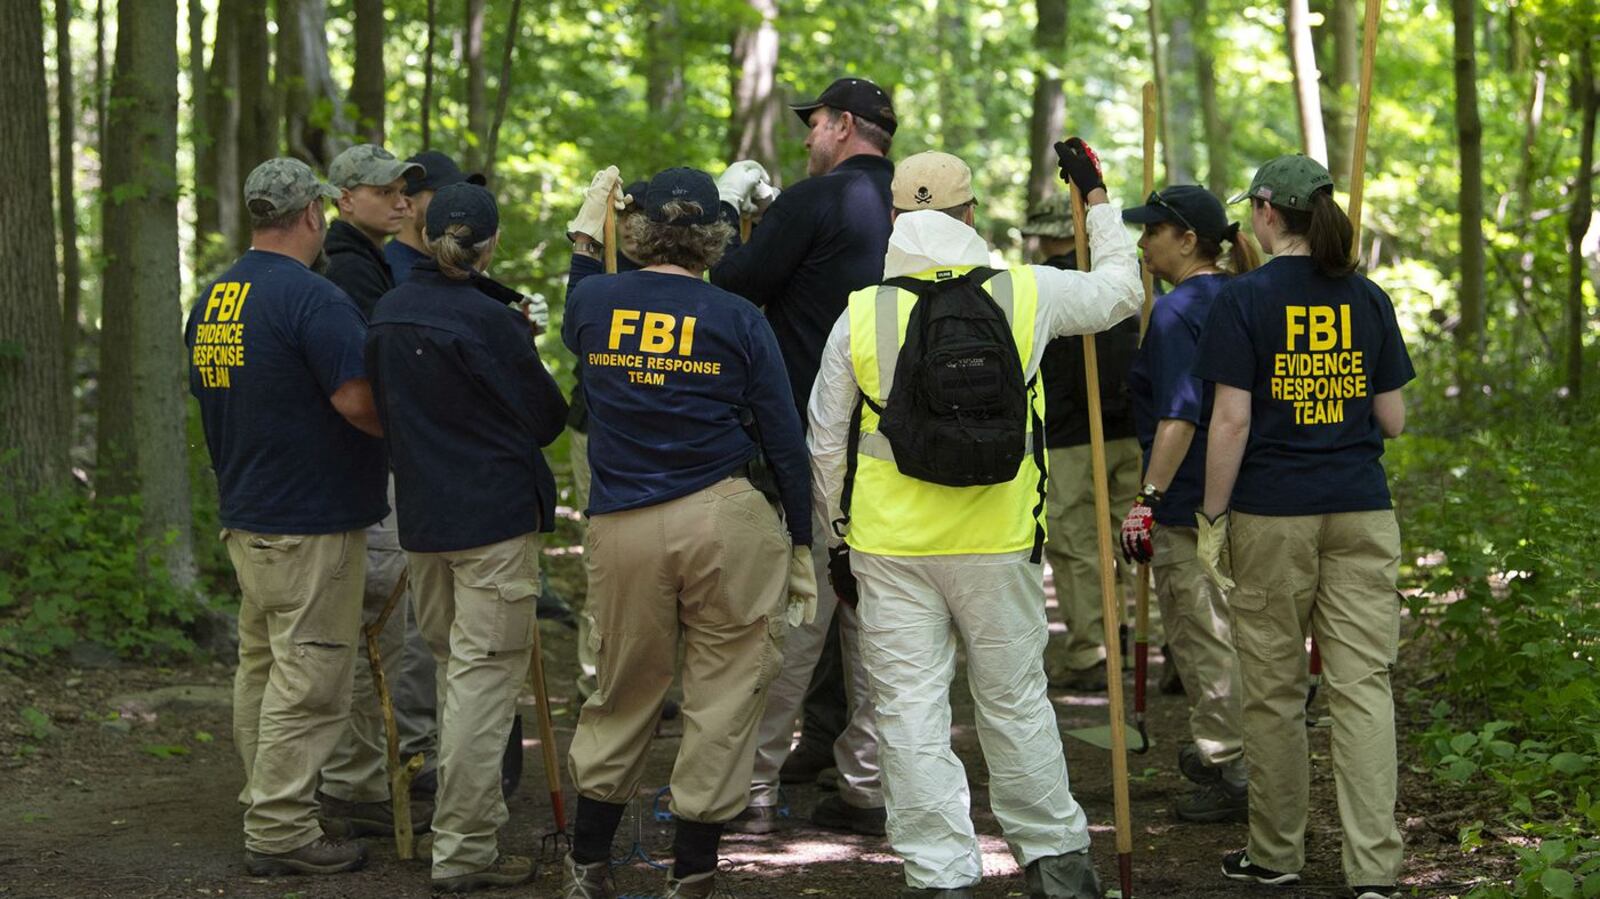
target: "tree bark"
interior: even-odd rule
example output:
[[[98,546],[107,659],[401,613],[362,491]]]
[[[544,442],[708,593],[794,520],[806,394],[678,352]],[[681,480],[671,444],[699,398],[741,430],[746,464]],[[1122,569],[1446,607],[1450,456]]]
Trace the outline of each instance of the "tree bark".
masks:
[[[278,47],[275,74],[284,109],[285,144],[289,154],[303,160],[314,168],[324,169],[342,147],[335,136],[345,130],[339,93],[332,76],[325,25],[327,15],[326,0],[277,0]]]
[[[276,155],[278,147],[276,105],[269,87],[269,49],[265,0],[238,0],[236,21],[238,95],[239,113],[236,133],[237,175],[241,185],[251,171],[261,162]],[[236,202],[234,248],[241,252],[248,247],[250,230],[248,212],[242,202]]]
[[[1593,40],[1581,40],[1573,80],[1573,107],[1581,112],[1581,129],[1578,172],[1573,192],[1568,229],[1569,247],[1566,311],[1567,373],[1566,379],[1569,398],[1575,402],[1581,397],[1583,382],[1583,333],[1586,322],[1583,288],[1585,274],[1581,242],[1590,224],[1594,206],[1593,177],[1597,112],[1600,108],[1600,91],[1596,90]]]
[[[102,495],[139,495],[144,536],[158,544],[167,570],[180,584],[192,582],[194,575],[187,459],[185,361],[180,320],[177,215],[177,28],[176,3],[119,3],[117,44],[113,75],[110,132],[116,138],[107,145],[103,216],[107,262],[104,279],[102,353],[100,373],[98,486]]]
[[[425,14],[426,32],[423,92],[421,108],[420,136],[423,151],[431,149],[431,124],[433,111],[435,66],[435,44],[437,28],[436,6],[437,0],[426,0],[426,10]]]
[[[1194,0],[1194,25],[1196,32],[1196,46],[1195,61],[1197,86],[1207,153],[1207,187],[1217,196],[1225,198],[1231,193],[1231,148],[1228,129],[1224,123],[1218,106],[1214,52],[1215,34],[1210,24],[1207,0]]]
[[[1034,72],[1035,82],[1030,120],[1029,143],[1030,170],[1027,191],[1027,203],[1029,212],[1049,196],[1059,192],[1059,168],[1053,148],[1054,143],[1065,138],[1065,102],[1064,83],[1059,66],[1066,56],[1068,0],[1036,0],[1037,23],[1033,43],[1039,63]]]
[[[67,379],[60,358],[62,339],[54,242],[39,235],[52,219],[51,187],[47,178],[9,178],[5,200],[0,205],[0,287],[0,384],[0,420],[6,423],[0,442],[0,489],[18,497],[63,484],[69,447]],[[49,117],[44,66],[42,5],[37,2],[0,3],[0,82],[8,86],[0,95],[0,156],[17,172],[44,172],[50,170]]]
[[[109,87],[105,56],[106,33],[105,21],[106,17],[105,0],[96,0],[95,13],[96,36],[95,55],[95,75],[96,145],[102,152],[102,161],[105,141],[107,110]]]
[[[483,32],[488,0],[466,0],[466,17],[464,35],[464,53],[466,77],[467,134],[465,159],[469,169],[481,169],[484,165],[484,152],[486,148],[487,126],[485,91],[485,72],[483,58]]]
[[[350,97],[357,110],[357,132],[365,141],[381,145],[385,138],[385,69],[383,57],[384,35],[384,0],[353,0],[355,41],[354,68]]]
[[[1477,0],[1452,0],[1454,27],[1454,68],[1456,95],[1456,125],[1460,173],[1458,200],[1460,256],[1461,267],[1458,292],[1461,317],[1455,335],[1458,350],[1465,356],[1476,356],[1481,350],[1485,324],[1485,251],[1483,233],[1483,185],[1481,141],[1482,131],[1478,108],[1476,84],[1474,18]]]
[[[238,171],[237,137],[239,113],[238,97],[237,8],[240,0],[221,0],[217,8],[212,52],[206,76],[204,141],[196,147],[196,216],[197,242],[203,249],[196,254],[197,274],[211,271],[223,248],[237,246],[241,186]]]
[[[203,0],[187,0],[189,95],[187,113],[190,119],[189,134],[194,157],[192,194],[195,211],[195,233],[192,255],[195,279],[200,282],[209,268],[208,261],[209,235],[216,232],[218,211],[215,180],[216,174],[215,135],[211,117],[212,99],[208,83],[205,48],[205,5]]]
[[[685,90],[683,68],[682,37],[677,0],[650,0],[645,6],[651,11],[645,37],[646,89],[646,107],[655,118],[661,133],[670,145],[675,142],[680,109]]]
[[[1332,33],[1333,61],[1333,78],[1324,84],[1324,120],[1331,173],[1340,184],[1352,175],[1352,162],[1356,100],[1359,84],[1361,16],[1355,0],[1331,0],[1328,26]]]
[[[1306,155],[1326,165],[1328,160],[1326,140],[1322,118],[1319,82],[1311,31],[1308,0],[1286,0],[1286,26],[1303,150]]]
[[[61,358],[69,389],[75,378],[81,298],[81,275],[74,176],[76,155],[75,149],[78,114],[75,98],[70,29],[73,13],[73,0],[55,0],[57,79],[57,169],[58,187],[57,202],[61,244]]]
[[[513,66],[516,48],[521,38],[521,27],[523,0],[512,0],[506,35],[497,82],[495,110],[488,130],[483,171],[487,178],[492,178],[498,155],[499,134],[504,120],[513,83]]]
[[[1163,160],[1164,173],[1155,180],[1157,184],[1172,183],[1170,167],[1165,163],[1169,145],[1168,121],[1170,104],[1170,88],[1164,48],[1160,39],[1162,31],[1159,0],[1149,0],[1147,7],[1147,23],[1149,32],[1152,72],[1157,91],[1157,134],[1158,154]]]
[[[731,116],[729,134],[729,160],[752,159],[762,164],[775,179],[779,178],[777,139],[777,128],[781,112],[776,84],[776,68],[779,52],[779,36],[775,23],[778,11],[776,0],[746,0],[752,15],[749,23],[741,26],[733,37],[731,60]]]
[[[1195,157],[1194,124],[1196,113],[1194,97],[1187,88],[1186,81],[1189,73],[1194,71],[1196,54],[1190,8],[1180,2],[1169,6],[1167,55],[1169,64],[1166,72],[1168,80],[1167,101],[1161,114],[1166,123],[1164,132],[1167,138],[1162,147],[1167,173],[1167,183],[1194,183],[1197,166]]]

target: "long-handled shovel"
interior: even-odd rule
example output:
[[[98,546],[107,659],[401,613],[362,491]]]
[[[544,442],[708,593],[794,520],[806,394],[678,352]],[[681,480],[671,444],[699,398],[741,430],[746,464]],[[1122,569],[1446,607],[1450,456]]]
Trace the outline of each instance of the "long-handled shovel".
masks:
[[[1083,338],[1091,444],[1092,474],[1094,480],[1104,635],[1109,676],[1107,683],[1111,734],[1111,753],[1119,875],[1124,899],[1132,898],[1132,840],[1121,671],[1121,652],[1118,642],[1118,628],[1121,610],[1116,584],[1109,519],[1110,507],[1095,337],[1087,333]],[[1084,199],[1074,185],[1071,196],[1076,235],[1077,258],[1080,269],[1088,271],[1090,267],[1086,235]]]
[[[363,629],[375,691],[379,697],[386,734],[386,761],[389,776],[394,837],[398,859],[407,860],[414,857],[414,838],[410,808],[410,784],[423,765],[423,754],[415,754],[402,765],[400,758],[398,733],[391,694],[383,669],[379,637],[408,583],[409,569],[402,569],[379,617]]]
[[[557,862],[570,850],[571,842],[567,832],[558,755],[543,662],[540,632],[536,622],[530,665],[530,677],[538,705],[538,721],[541,750],[550,798],[555,828],[541,839],[541,852],[545,862]]]

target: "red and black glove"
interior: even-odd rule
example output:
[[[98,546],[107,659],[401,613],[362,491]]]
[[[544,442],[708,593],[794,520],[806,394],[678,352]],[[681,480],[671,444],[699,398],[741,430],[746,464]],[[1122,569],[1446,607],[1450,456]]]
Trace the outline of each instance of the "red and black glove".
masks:
[[[1077,186],[1081,194],[1086,197],[1091,191],[1106,187],[1097,154],[1081,138],[1072,137],[1065,141],[1055,143],[1054,148],[1057,154],[1061,177],[1064,181]]]
[[[1151,535],[1153,524],[1153,507],[1160,503],[1161,493],[1148,491],[1137,496],[1133,505],[1125,517],[1121,529],[1121,538],[1123,557],[1127,563],[1150,563],[1154,553]]]

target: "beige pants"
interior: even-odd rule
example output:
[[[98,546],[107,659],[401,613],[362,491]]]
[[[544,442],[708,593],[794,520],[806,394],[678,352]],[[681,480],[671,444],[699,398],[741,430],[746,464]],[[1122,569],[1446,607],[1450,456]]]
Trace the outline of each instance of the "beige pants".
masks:
[[[1052,571],[1059,614],[1066,629],[1066,634],[1052,634],[1045,652],[1047,671],[1055,678],[1067,669],[1080,670],[1096,665],[1103,656],[1103,617],[1094,493],[1090,445],[1048,449],[1049,480],[1047,502],[1048,535],[1045,555]],[[1134,595],[1133,569],[1122,564],[1119,546],[1121,523],[1141,487],[1142,455],[1136,439],[1128,438],[1108,441],[1105,446],[1113,549],[1125,603]],[[1152,606],[1150,642],[1159,646],[1163,642],[1157,610]]]
[[[1343,870],[1350,885],[1394,884],[1402,862],[1401,836],[1394,820],[1397,782],[1395,723],[1390,671],[1396,657],[1399,627],[1398,574],[1400,536],[1392,510],[1296,517],[1270,517],[1232,513],[1230,543],[1235,588],[1228,596],[1243,688],[1244,751],[1249,770],[1250,814],[1249,858],[1276,871],[1298,872],[1304,867],[1304,835],[1309,803],[1309,766],[1304,709],[1307,668],[1306,638],[1314,634],[1322,654],[1325,690],[1332,719],[1332,763],[1343,842]]]
[[[531,533],[493,544],[460,551],[436,553],[408,553],[420,629],[438,664],[439,782],[433,819],[432,876],[436,879],[475,872],[491,865],[498,855],[496,831],[509,820],[501,788],[501,761],[515,711],[515,702],[528,671],[539,588],[540,535]]]
[[[1203,572],[1196,558],[1197,532],[1195,528],[1158,525],[1153,530],[1154,557],[1151,564],[1155,595],[1161,612],[1168,644],[1172,647],[1190,703],[1189,721],[1193,741],[1207,764],[1230,767],[1241,784],[1243,780],[1239,666],[1233,645],[1228,607],[1222,593]]]
[[[579,672],[576,681],[579,694],[585,698],[595,691],[597,663],[592,636],[594,624],[587,599],[575,611],[578,625],[577,644],[577,657]],[[574,504],[581,514],[587,509],[590,496],[591,469],[588,458],[588,439],[586,434],[576,431],[569,431],[570,462],[573,479]]]
[[[581,796],[608,803],[628,803],[639,790],[648,745],[673,676],[679,639],[683,640],[684,733],[671,779],[672,810],[680,819],[721,823],[745,808],[751,783],[757,723],[762,714],[766,688],[780,669],[790,545],[774,507],[744,477],[730,478],[688,496],[643,508],[595,516],[589,523],[585,559],[598,653],[598,688],[584,705],[570,752],[570,771]]]
[[[272,535],[225,529],[222,533],[243,595],[238,617],[239,661],[234,687],[234,737],[247,778],[239,799],[248,806],[243,817],[246,849],[275,855],[296,850],[321,836],[314,796],[317,774],[345,730],[351,696],[351,681],[361,618],[361,599],[365,568],[365,534],[360,531],[323,535]]]

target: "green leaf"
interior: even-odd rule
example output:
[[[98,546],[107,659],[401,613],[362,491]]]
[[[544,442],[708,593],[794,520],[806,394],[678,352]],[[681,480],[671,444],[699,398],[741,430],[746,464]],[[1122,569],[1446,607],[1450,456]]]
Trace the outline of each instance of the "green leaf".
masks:
[[[1569,775],[1575,775],[1586,769],[1589,765],[1591,760],[1589,757],[1570,752],[1561,752],[1551,757],[1548,762],[1549,766],[1563,774]]]
[[[175,757],[187,756],[190,750],[186,747],[179,745],[146,744],[140,747],[142,751],[158,759],[169,759]]]
[[[1477,735],[1472,733],[1462,733],[1451,739],[1450,744],[1452,751],[1458,755],[1464,755],[1473,747],[1477,745],[1478,739]]]
[[[1576,878],[1571,873],[1561,869],[1549,868],[1540,875],[1539,882],[1549,895],[1557,899],[1572,899],[1576,894],[1577,887]]]

